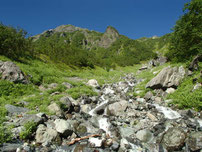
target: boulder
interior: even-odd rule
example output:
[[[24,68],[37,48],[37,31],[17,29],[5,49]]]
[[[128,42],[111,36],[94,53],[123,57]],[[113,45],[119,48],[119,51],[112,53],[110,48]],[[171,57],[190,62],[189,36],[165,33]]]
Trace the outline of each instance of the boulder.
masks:
[[[28,112],[29,110],[29,109],[21,107],[14,106],[9,104],[6,104],[5,107],[9,114],[13,115],[14,114],[15,115]]]
[[[97,81],[98,80],[92,79],[88,81],[87,84],[87,85],[97,88],[95,87],[99,87],[99,85]]]
[[[141,141],[143,142],[147,142],[151,141],[151,140],[153,137],[153,135],[149,130],[145,129],[143,130],[141,130],[136,133],[136,137]]]
[[[108,108],[110,114],[113,115],[117,116],[123,113],[126,109],[128,105],[128,102],[126,100],[122,100],[118,102],[116,102],[114,103],[109,105]]]
[[[173,88],[177,88],[177,87],[180,83],[183,78],[184,78],[185,74],[186,73],[184,68],[182,66],[178,67],[173,67],[173,68],[169,66],[170,67],[165,67],[159,74],[147,83],[146,88],[159,89],[164,89],[172,87]]]
[[[45,118],[37,116],[36,114],[26,114],[26,116],[25,114],[19,122],[18,121],[19,125],[23,126],[21,125],[23,125],[29,122],[34,122],[38,125],[44,122],[45,120]]]
[[[48,108],[49,111],[56,114],[58,116],[62,116],[63,114],[63,112],[59,105],[55,103],[53,103],[49,105]]]
[[[193,151],[196,151],[202,149],[202,132],[192,132],[189,136],[188,140],[188,144],[189,148]]]
[[[57,119],[53,122],[55,123],[55,127],[56,131],[60,133],[64,136],[66,136],[66,137],[71,135],[73,133],[72,129],[73,131],[73,128],[70,122],[66,120],[61,119]]]
[[[174,128],[169,128],[166,133],[165,133],[163,137],[162,142],[165,146],[167,150],[171,151],[178,150],[183,147],[185,143],[186,135],[183,129],[179,128],[178,128],[172,127]]]
[[[16,83],[22,83],[26,84],[28,83],[28,79],[26,78],[24,74],[17,65],[12,62],[8,61],[6,62],[1,62],[0,65],[0,69],[1,79],[10,81]]]
[[[144,65],[140,68],[139,69],[140,71],[148,69],[148,66],[146,65]]]
[[[121,137],[124,138],[129,137],[135,134],[135,130],[133,128],[129,127],[120,127],[119,131],[120,130]]]
[[[192,91],[194,92],[196,90],[200,89],[202,86],[202,84],[201,83],[198,83],[193,87]]]
[[[146,93],[144,97],[146,101],[147,99],[147,101],[152,98],[153,94],[150,90],[149,92]]]
[[[68,89],[72,88],[73,86],[69,83],[67,82],[63,82],[62,85],[63,85]]]
[[[166,63],[167,62],[167,58],[165,57],[161,57],[163,56],[159,57],[158,56],[157,63],[158,61],[159,65],[162,65]]]
[[[198,63],[201,57],[202,56],[196,55],[198,56],[195,56],[189,66],[189,70],[191,71],[198,70],[199,66]]]
[[[47,128],[47,127],[43,125],[39,125],[37,131],[36,130],[36,134],[35,138],[37,143],[44,143],[48,144],[54,141],[58,138],[59,138],[58,135],[57,131],[51,128]]]
[[[0,148],[0,151],[5,152],[16,152],[16,150],[20,147],[22,147],[22,144],[20,143],[7,143],[3,144]]]

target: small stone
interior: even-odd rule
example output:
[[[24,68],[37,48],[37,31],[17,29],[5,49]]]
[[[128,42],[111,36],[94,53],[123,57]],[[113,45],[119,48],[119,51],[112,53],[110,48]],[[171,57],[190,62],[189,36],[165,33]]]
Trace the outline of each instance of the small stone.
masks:
[[[155,100],[156,103],[161,103],[162,101],[163,100],[159,97],[156,97]]]
[[[154,115],[149,112],[148,111],[147,116],[148,118],[153,121],[157,121],[158,120]]]
[[[145,99],[143,98],[137,98],[136,101],[141,102],[145,102]]]
[[[153,95],[154,94],[150,91],[146,93],[144,97],[146,100],[152,99],[151,98]]]
[[[102,146],[103,140],[101,139],[96,138],[92,137],[93,138],[89,138],[89,142],[92,147],[97,147],[98,148]]]
[[[48,85],[48,88],[53,89],[57,87],[59,85],[56,83],[52,83]]]
[[[69,83],[67,82],[63,82],[62,85],[63,85],[68,89],[72,88],[73,86]]]
[[[118,142],[114,141],[113,142],[111,148],[112,150],[117,151],[119,149],[120,145]]]
[[[153,135],[149,130],[145,129],[146,130],[141,130],[136,133],[136,137],[141,141],[143,142],[147,142],[151,141],[151,140],[153,137]]]
[[[166,93],[170,94],[175,92],[175,89],[173,88],[167,88]]]
[[[99,87],[99,85],[97,81],[98,80],[92,79],[88,81],[87,84],[87,85],[97,88],[95,87]]]

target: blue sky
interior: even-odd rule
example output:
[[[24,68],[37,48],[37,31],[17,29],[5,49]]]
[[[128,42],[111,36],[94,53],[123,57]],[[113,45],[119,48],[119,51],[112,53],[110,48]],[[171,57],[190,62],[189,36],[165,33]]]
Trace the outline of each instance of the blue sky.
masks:
[[[71,24],[80,27],[87,28],[91,30],[95,30],[103,33],[108,25],[114,26],[119,32],[119,33],[127,36],[131,38],[136,39],[144,36],[149,37],[156,35],[161,36],[167,33],[171,32],[171,29],[175,24],[179,16],[183,14],[182,9],[185,3],[190,0],[2,0],[0,4],[0,22],[6,25],[11,25],[15,27],[19,26],[27,31],[31,35],[35,35],[40,33],[48,29],[51,29],[64,24]]]

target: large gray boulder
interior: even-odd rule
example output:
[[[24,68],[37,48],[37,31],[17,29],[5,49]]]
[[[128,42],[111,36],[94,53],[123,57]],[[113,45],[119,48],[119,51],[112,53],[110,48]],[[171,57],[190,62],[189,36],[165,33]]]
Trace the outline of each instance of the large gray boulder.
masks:
[[[186,135],[183,129],[179,128],[172,127],[174,128],[169,128],[166,133],[165,133],[163,137],[162,142],[165,146],[167,150],[171,151],[178,150],[184,146],[185,140],[186,139]]]
[[[48,128],[45,126],[41,124],[41,125],[38,126],[38,129],[37,129],[35,138],[37,143],[43,143],[48,144],[54,141],[56,141],[57,138],[59,138],[59,135],[56,130],[52,129],[53,128]]]
[[[202,149],[202,132],[201,131],[199,132],[192,132],[189,137],[188,141],[188,145],[189,147],[192,151],[196,151]]]
[[[38,125],[43,123],[45,120],[43,117],[39,117],[38,115],[34,114],[27,114],[23,116],[22,119],[20,119],[19,123],[18,121],[19,125],[23,126],[21,125],[23,125],[29,122],[34,122]]]
[[[128,102],[126,100],[122,100],[118,102],[116,102],[114,103],[109,105],[108,107],[108,111],[111,115],[118,116],[122,114],[122,112],[123,114],[126,109],[128,105]]]
[[[182,67],[184,66],[177,67],[173,67],[173,68],[169,66],[167,67],[166,67],[155,77],[147,83],[146,88],[159,89],[163,88],[164,89],[172,87],[173,88],[177,88],[177,87],[180,83],[183,78],[184,78],[186,73],[184,68]]]
[[[71,135],[73,132],[73,127],[71,123],[69,123],[71,122],[63,119],[57,119],[53,122],[55,123],[55,127],[56,131],[60,133],[64,136],[66,136],[66,137]]]
[[[151,141],[152,137],[153,139],[153,134],[147,129],[143,129],[145,130],[141,130],[136,133],[136,136],[139,140],[143,142],[147,142]]]
[[[6,80],[17,83],[26,83],[24,84],[28,83],[28,79],[26,78],[24,74],[17,65],[12,62],[8,61],[6,62],[2,62],[1,60],[0,65],[0,69],[1,79]]]
[[[29,111],[29,109],[23,107],[19,107],[8,104],[6,104],[5,107],[7,111],[10,115],[15,115],[25,113]]]

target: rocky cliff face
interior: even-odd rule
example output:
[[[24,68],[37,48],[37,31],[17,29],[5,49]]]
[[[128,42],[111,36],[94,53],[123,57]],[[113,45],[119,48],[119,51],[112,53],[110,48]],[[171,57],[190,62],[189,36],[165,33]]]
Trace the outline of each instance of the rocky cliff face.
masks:
[[[108,26],[103,36],[102,37],[100,42],[99,45],[101,47],[107,48],[111,46],[113,42],[114,42],[119,38],[119,34],[117,30],[114,28],[110,26]]]
[[[72,33],[72,38],[74,35],[74,33],[78,32],[84,35],[85,37],[84,41],[83,39],[84,45],[88,48],[89,48],[88,44],[92,45],[90,47],[98,46],[100,47],[107,48],[111,46],[113,42],[114,43],[119,37],[119,34],[117,30],[113,27],[109,25],[104,33],[100,33],[95,31],[91,31],[87,29],[78,27],[71,25],[62,25],[60,26],[59,26],[54,29],[50,29],[38,35],[34,36],[33,37],[33,41],[36,41],[42,36],[48,37],[55,34],[60,33],[61,33],[60,35],[61,37],[65,35],[65,33]]]

